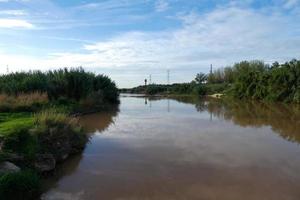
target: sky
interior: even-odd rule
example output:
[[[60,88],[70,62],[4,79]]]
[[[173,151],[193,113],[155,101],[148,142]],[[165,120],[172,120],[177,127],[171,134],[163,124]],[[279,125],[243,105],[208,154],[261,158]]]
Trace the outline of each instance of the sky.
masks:
[[[167,83],[167,70],[170,70],[170,82],[190,82],[198,72],[208,73],[211,63],[214,68],[224,67],[245,60],[262,60],[268,63],[276,61],[283,62],[296,58],[300,60],[300,0],[154,0],[26,0],[0,0],[0,73],[34,70],[50,70],[65,67],[77,67],[81,66],[88,71],[108,75],[122,88],[143,84],[145,78],[149,79],[151,73],[151,83]]]

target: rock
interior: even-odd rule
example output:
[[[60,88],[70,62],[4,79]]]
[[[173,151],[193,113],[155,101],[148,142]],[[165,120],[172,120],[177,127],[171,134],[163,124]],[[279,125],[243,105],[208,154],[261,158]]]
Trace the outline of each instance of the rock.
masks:
[[[20,155],[12,153],[6,153],[5,156],[6,160],[12,162],[20,162],[24,161],[24,156],[22,155]]]
[[[37,170],[41,172],[46,172],[54,170],[56,165],[56,161],[53,155],[51,154],[38,154],[37,153],[36,158],[34,165]]]
[[[20,170],[20,168],[14,164],[10,162],[4,161],[6,162],[1,162],[0,165],[0,173],[12,173],[19,172]]]

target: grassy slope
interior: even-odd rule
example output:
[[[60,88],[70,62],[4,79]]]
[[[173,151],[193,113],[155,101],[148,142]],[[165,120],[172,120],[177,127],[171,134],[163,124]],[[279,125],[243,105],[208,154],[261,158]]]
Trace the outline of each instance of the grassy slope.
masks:
[[[34,122],[33,117],[31,113],[0,113],[0,136],[7,136],[13,133],[17,129],[29,129],[33,126]]]

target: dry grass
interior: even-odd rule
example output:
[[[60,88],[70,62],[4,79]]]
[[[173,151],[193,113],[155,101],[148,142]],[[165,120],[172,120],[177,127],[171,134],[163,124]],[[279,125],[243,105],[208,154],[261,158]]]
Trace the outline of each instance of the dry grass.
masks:
[[[34,118],[35,122],[35,124],[43,125],[58,124],[62,124],[67,125],[74,126],[78,125],[78,119],[73,117],[69,117],[66,113],[62,113],[55,109],[47,109],[35,114]]]
[[[35,93],[24,94],[20,94],[16,96],[11,96],[4,94],[0,94],[0,110],[5,111],[12,111],[17,110],[15,111],[26,110],[35,110],[33,109],[37,106],[40,106],[48,103],[48,96],[46,93],[34,92]]]

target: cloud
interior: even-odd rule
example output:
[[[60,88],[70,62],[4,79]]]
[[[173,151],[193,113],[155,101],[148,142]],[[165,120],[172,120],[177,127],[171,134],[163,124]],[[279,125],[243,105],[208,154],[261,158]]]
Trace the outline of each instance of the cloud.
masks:
[[[284,7],[284,8],[289,9],[290,9],[298,5],[299,4],[299,0],[285,0]]]
[[[27,15],[27,13],[23,10],[0,10],[0,15],[7,15],[18,16]]]
[[[169,3],[165,0],[157,0],[155,4],[155,10],[158,12],[163,12],[169,9]]]
[[[140,68],[147,67],[162,67],[175,68],[190,67],[207,68],[211,62],[217,65],[224,65],[246,59],[263,59],[270,62],[277,60],[283,60],[292,58],[298,55],[300,39],[294,31],[295,36],[291,37],[293,31],[300,30],[295,18],[293,23],[292,18],[283,16],[278,13],[271,15],[249,9],[244,9],[233,7],[229,7],[225,9],[221,8],[202,15],[195,13],[190,13],[179,17],[183,24],[182,28],[170,31],[150,32],[129,32],[108,40],[85,46],[85,49],[93,54],[97,59],[98,65],[114,67],[130,66],[135,65]],[[93,63],[90,59],[89,63]]]
[[[68,66],[72,67],[81,66],[94,70],[106,69],[110,71],[119,70],[128,71],[132,70],[132,75],[150,73],[159,70],[163,72],[170,68],[174,74],[177,71],[191,73],[180,80],[185,81],[190,81],[196,72],[208,72],[210,63],[219,68],[243,60],[247,60],[260,59],[269,62],[277,61],[282,62],[294,58],[299,58],[300,46],[300,30],[299,17],[291,12],[287,13],[276,10],[272,12],[266,12],[266,10],[257,10],[245,7],[235,6],[230,5],[217,8],[203,13],[193,12],[177,15],[177,18],[182,25],[172,29],[156,31],[127,31],[98,42],[89,42],[81,47],[81,52],[77,53],[65,52],[60,52],[41,58],[18,55],[9,55],[4,52],[0,56],[0,66],[13,66],[14,70],[23,69],[47,69],[55,67],[64,67]],[[0,71],[5,72],[5,68],[0,67]],[[131,86],[137,83],[133,82]]]
[[[15,19],[0,19],[0,28],[21,28],[30,29],[34,27],[34,25],[30,23],[25,20]]]

